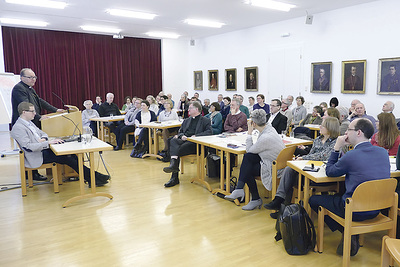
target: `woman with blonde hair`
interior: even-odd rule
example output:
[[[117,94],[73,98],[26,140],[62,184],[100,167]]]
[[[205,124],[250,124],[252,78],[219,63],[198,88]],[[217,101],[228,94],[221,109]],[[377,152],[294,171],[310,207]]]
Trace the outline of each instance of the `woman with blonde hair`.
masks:
[[[149,110],[152,111],[156,114],[158,114],[159,108],[159,107],[154,97],[155,96],[149,95],[146,98],[146,99],[150,104]]]
[[[378,132],[373,135],[371,139],[371,144],[375,146],[379,146],[385,148],[388,152],[389,156],[396,156],[400,142],[400,133],[398,129],[396,124],[394,115],[391,113],[381,113],[377,116],[379,124],[377,123]]]

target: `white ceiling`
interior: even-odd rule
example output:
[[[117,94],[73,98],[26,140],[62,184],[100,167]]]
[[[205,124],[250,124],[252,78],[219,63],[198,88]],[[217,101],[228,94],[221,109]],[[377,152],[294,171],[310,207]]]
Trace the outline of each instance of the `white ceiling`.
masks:
[[[254,7],[243,4],[243,0],[116,0],[112,1],[106,0],[65,0],[69,5],[63,10],[25,6],[5,3],[5,0],[0,0],[0,18],[7,18],[43,20],[50,24],[45,29],[79,32],[83,32],[78,26],[85,25],[93,25],[105,27],[113,27],[122,29],[121,34],[125,36],[136,37],[146,37],[145,32],[153,31],[173,32],[179,34],[180,38],[195,39],[228,32],[299,17],[304,17],[308,14],[316,14],[322,12],[379,0],[280,0],[298,6],[289,12],[284,12]],[[109,8],[114,8],[153,13],[158,15],[153,21],[133,19],[112,16],[104,11]],[[191,26],[182,22],[185,18],[190,18],[214,20],[227,24],[219,29]]]

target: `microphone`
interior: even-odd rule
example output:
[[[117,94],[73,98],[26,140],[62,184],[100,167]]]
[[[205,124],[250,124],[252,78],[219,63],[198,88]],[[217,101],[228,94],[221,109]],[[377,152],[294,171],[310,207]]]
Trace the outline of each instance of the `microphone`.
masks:
[[[61,97],[56,94],[57,93],[52,92],[52,94],[53,94],[61,101],[64,106],[66,106],[65,102],[63,101]],[[68,113],[70,113],[69,107],[67,110]]]
[[[71,121],[75,127],[72,135],[76,135],[74,134],[77,129],[79,131],[79,135],[77,141],[80,142],[81,142],[82,138],[82,134],[78,127],[78,124],[77,124],[71,119],[63,115],[61,115],[62,117]],[[68,140],[63,140],[66,142],[71,141],[75,141],[71,139],[70,140],[66,141]]]

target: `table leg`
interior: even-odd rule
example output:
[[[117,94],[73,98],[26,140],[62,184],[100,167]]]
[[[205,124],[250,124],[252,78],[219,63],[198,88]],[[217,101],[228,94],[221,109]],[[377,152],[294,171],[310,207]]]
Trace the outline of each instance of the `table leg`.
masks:
[[[308,214],[311,215],[311,211],[310,207],[308,203],[310,193],[309,192],[309,187],[310,181],[306,176],[304,179],[304,190],[303,188],[304,194],[304,207]]]
[[[191,179],[191,183],[196,182],[197,182],[203,185],[211,192],[212,192],[212,189],[209,183],[205,181],[204,176],[205,178],[205,170],[204,166],[205,166],[204,160],[205,156],[205,149],[203,145],[197,144],[197,150],[196,154],[197,162],[197,174],[198,174],[197,178],[195,178]],[[198,151],[200,150],[200,156],[198,152]]]
[[[162,159],[162,156],[158,155],[157,154],[155,151],[155,144],[153,147],[152,141],[153,143],[152,136],[152,132],[154,138],[157,139],[156,136],[156,128],[149,128],[148,134],[149,134],[148,138],[149,142],[149,153],[144,154],[142,157],[142,158],[151,157],[155,157],[161,159]]]
[[[104,122],[102,121],[98,121],[97,124],[98,135],[100,140],[104,141]]]

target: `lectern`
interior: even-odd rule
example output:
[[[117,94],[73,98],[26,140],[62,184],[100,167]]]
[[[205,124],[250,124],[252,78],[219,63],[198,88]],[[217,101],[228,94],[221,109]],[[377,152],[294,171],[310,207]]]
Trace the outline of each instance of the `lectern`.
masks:
[[[74,106],[66,105],[69,109],[69,113],[52,113],[47,115],[49,118],[41,121],[42,126],[42,130],[47,133],[49,137],[56,137],[69,136],[74,134],[77,135],[82,132],[83,128],[82,127],[82,118],[81,113],[78,108]]]

